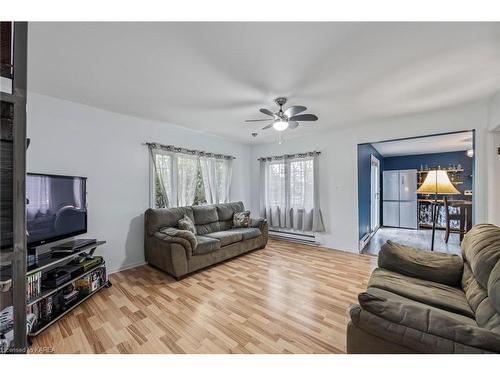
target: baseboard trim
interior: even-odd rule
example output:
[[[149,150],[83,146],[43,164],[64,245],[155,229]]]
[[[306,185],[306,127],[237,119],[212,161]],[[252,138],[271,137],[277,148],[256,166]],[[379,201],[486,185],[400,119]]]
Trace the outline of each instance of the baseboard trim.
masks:
[[[140,266],[147,264],[148,263],[144,260],[145,261],[141,261],[133,263],[127,265],[123,265],[118,268],[110,270],[108,268],[108,275],[122,271]]]

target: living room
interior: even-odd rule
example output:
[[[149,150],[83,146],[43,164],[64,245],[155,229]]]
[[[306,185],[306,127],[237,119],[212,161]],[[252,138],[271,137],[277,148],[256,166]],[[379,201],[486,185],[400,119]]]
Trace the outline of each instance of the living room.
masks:
[[[2,199],[13,201],[2,209],[2,263],[0,268],[3,352],[113,354],[399,354],[422,353],[457,354],[500,353],[500,308],[498,300],[500,261],[500,22],[12,22],[2,20],[2,151],[7,152]],[[420,228],[418,209],[409,213],[416,226],[391,225],[384,210],[384,172],[411,170],[415,175],[414,203],[428,205],[430,221]],[[359,158],[361,145],[370,145],[381,162],[377,173],[381,188],[371,190],[370,169],[363,173]],[[445,210],[457,222],[447,243],[438,210]],[[442,166],[436,155],[457,154]],[[425,159],[401,160],[413,155],[425,155]]]

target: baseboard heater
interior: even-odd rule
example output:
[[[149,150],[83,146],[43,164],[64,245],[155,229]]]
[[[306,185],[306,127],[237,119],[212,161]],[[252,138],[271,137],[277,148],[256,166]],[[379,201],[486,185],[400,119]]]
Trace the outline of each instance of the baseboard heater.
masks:
[[[367,244],[370,240],[373,234],[374,233],[368,232],[359,240],[359,251],[362,251]]]
[[[297,233],[286,231],[281,230],[269,229],[269,234],[270,238],[286,240],[307,244],[317,244],[314,234],[307,234]]]

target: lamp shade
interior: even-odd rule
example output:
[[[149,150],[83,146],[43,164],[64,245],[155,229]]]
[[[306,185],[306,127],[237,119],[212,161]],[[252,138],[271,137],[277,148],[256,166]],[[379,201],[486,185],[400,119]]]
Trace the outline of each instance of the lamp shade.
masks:
[[[274,122],[273,124],[273,128],[278,131],[282,131],[286,130],[289,126],[289,125],[288,121],[285,121],[281,119],[279,120]]]
[[[432,170],[428,172],[428,173],[422,185],[417,189],[417,193],[424,194],[442,194],[447,195],[458,194],[462,194],[458,191],[450,180],[446,171],[444,170]]]

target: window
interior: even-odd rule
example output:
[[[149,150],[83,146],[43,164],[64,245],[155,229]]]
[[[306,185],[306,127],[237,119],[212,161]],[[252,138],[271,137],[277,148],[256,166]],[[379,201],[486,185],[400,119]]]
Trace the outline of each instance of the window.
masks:
[[[284,204],[285,194],[285,165],[283,161],[278,161],[276,162],[271,162],[269,166],[268,175],[267,187],[268,191],[268,203],[270,206],[279,207]]]
[[[174,152],[157,147],[150,147],[152,179],[151,200],[151,206],[158,208],[197,205],[228,202],[229,196],[229,190],[231,179],[232,157],[213,157],[203,153],[201,157],[194,152]]]
[[[289,185],[290,193],[290,207],[295,208],[300,208],[311,209],[313,206],[313,189],[314,185],[313,178],[313,159],[304,160],[306,159],[299,159],[301,160],[291,161],[290,166],[290,181]]]
[[[167,203],[162,193],[162,182],[167,193],[167,197],[172,197],[172,188],[171,184],[172,180],[171,177],[173,172],[172,157],[171,155],[160,153],[156,153],[155,156],[156,167],[157,171],[155,171],[154,176],[154,200],[156,208],[162,208],[167,207]],[[165,177],[160,180],[160,176],[164,176]]]
[[[207,203],[205,193],[203,180],[201,168],[198,168],[197,175],[196,183],[195,198],[193,205],[202,205]]]
[[[261,175],[264,180],[261,189],[261,214],[267,218],[271,226],[275,228],[287,228],[299,231],[308,232],[312,231],[317,232],[325,231],[319,207],[319,192],[314,190],[319,177],[315,172],[318,168],[318,152],[312,152],[307,154],[289,155],[260,159],[261,165]]]

